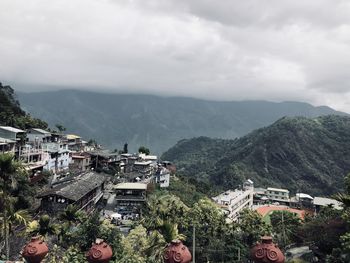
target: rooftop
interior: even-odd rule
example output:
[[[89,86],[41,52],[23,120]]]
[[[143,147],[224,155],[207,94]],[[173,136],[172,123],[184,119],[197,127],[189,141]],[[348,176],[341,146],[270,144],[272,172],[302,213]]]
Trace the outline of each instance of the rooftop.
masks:
[[[36,132],[39,133],[46,135],[51,135],[51,133],[45,130],[38,128],[32,128],[31,130]]]
[[[289,193],[289,190],[285,189],[273,188],[269,187],[268,189],[267,187],[267,191],[273,191],[282,192]]]
[[[147,188],[147,184],[143,183],[121,183],[114,186],[115,191],[116,190],[146,190]]]
[[[250,190],[245,191],[235,189],[237,190],[229,190],[217,196],[212,198],[214,201],[219,202],[229,202],[234,199],[235,199],[240,196],[241,196],[246,193],[250,192]]]
[[[15,133],[25,133],[25,131],[23,130],[8,126],[0,126],[0,130],[1,129]]]
[[[12,140],[0,137],[0,145],[5,145],[9,143],[17,143],[13,140]]]
[[[323,197],[315,197],[313,203],[315,204],[313,205],[326,206],[333,205],[334,208],[339,210],[342,209],[342,203],[334,199],[327,198]]]
[[[67,134],[66,136],[68,140],[82,139],[81,138],[81,137],[77,135],[71,134]]]
[[[77,177],[70,181],[60,184],[53,188],[38,195],[39,198],[42,197],[54,195],[58,195],[73,201],[78,201],[88,193],[94,189],[98,187],[103,184],[106,178],[105,175],[92,172],[87,173]]]

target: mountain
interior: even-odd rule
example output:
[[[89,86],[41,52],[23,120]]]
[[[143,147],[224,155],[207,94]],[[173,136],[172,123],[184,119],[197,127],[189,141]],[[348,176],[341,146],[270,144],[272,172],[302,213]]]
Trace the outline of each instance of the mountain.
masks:
[[[294,193],[298,191],[316,195],[318,194],[329,195],[341,191],[343,187],[343,177],[350,172],[350,117],[344,116],[329,115],[315,118],[295,117],[284,117],[267,127],[256,130],[241,138],[234,140],[220,140],[203,137],[178,141],[176,145],[162,155],[162,159],[172,161],[176,164],[180,175],[198,179],[222,189],[236,188],[246,179],[252,179],[256,186],[264,187],[271,186],[287,188]]]
[[[312,117],[329,114],[339,113],[327,107],[314,107],[310,104],[295,102],[287,102],[277,103],[262,101],[221,102],[175,97],[169,98],[145,95],[106,94],[80,91],[76,90],[63,90],[63,91],[29,93],[18,93],[19,99],[23,108],[35,116],[48,122],[51,127],[57,124],[61,124],[67,128],[67,132],[80,134],[86,139],[94,139],[112,149],[121,149],[125,142],[129,142],[129,149],[135,151],[141,144],[151,149],[153,153],[160,154],[181,139],[202,136],[231,139],[244,135],[253,130],[270,124],[284,116],[301,116]]]
[[[0,126],[12,126],[17,128],[24,129],[35,127],[40,128],[44,128],[44,129],[48,127],[47,123],[38,119],[32,117],[24,111],[21,108],[20,104],[17,99],[14,91],[10,86],[6,85],[4,86],[0,82]]]

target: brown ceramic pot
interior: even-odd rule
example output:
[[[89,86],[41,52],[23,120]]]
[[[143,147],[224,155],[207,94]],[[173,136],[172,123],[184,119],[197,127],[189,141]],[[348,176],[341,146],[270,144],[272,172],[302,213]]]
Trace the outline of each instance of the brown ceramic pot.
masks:
[[[22,253],[23,258],[29,263],[39,263],[44,259],[48,252],[48,247],[46,243],[40,237],[36,236],[38,237],[32,237],[31,241],[23,248]]]
[[[261,243],[256,244],[251,250],[251,259],[256,263],[283,263],[285,262],[285,258],[282,252],[278,247],[277,245],[272,242],[272,237],[268,236],[264,236],[261,240]]]
[[[191,261],[192,257],[190,252],[186,246],[179,240],[173,240],[167,247],[163,256],[165,263],[188,263]]]
[[[89,263],[108,263],[112,257],[113,254],[112,249],[108,244],[101,239],[97,239],[88,252],[87,251],[86,257]]]

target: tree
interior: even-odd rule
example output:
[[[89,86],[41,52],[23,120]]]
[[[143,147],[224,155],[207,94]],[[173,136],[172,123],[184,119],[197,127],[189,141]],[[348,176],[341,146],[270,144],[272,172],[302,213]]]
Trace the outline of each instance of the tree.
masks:
[[[38,219],[40,220],[35,220],[30,223],[29,224],[26,232],[30,235],[40,235],[45,237],[48,236],[57,235],[59,232],[59,225],[52,223],[52,220],[49,215],[43,215]]]
[[[1,234],[4,240],[5,254],[6,259],[9,259],[10,251],[9,243],[9,239],[13,224],[27,224],[29,217],[28,213],[24,210],[20,210],[16,209],[16,203],[18,198],[13,194],[18,187],[18,182],[24,183],[28,183],[28,179],[26,180],[20,180],[26,177],[26,172],[22,165],[14,160],[14,156],[10,154],[1,154],[0,157],[0,212]]]
[[[252,246],[255,242],[259,241],[261,237],[267,234],[270,234],[271,230],[269,226],[266,222],[264,222],[261,216],[255,211],[247,209],[245,209],[240,213],[238,226],[240,231],[239,231],[243,242],[248,246]]]
[[[55,126],[61,134],[62,133],[65,131],[66,131],[66,129],[63,125],[59,124],[56,124]]]
[[[288,211],[285,211],[281,210],[283,211],[274,211],[270,216],[272,228],[272,230],[276,235],[278,239],[278,243],[285,247],[287,245],[296,241],[299,239],[297,235],[298,228],[301,226],[301,219],[295,214]]]
[[[128,153],[128,143],[125,143],[123,149],[123,153]]]
[[[144,153],[142,154],[149,155],[150,153],[150,152],[149,148],[143,147],[145,146],[140,146],[138,150],[139,153]]]

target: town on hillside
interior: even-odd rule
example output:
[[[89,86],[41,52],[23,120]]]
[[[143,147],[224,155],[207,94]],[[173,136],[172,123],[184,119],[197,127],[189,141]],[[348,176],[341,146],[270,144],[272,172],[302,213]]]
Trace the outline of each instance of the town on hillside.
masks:
[[[166,161],[159,160],[157,156],[150,154],[150,150],[145,147],[141,146],[138,153],[129,153],[127,143],[121,151],[104,149],[93,140],[86,141],[79,135],[48,131],[38,128],[32,128],[24,130],[8,126],[0,126],[0,154],[10,154],[18,161],[25,170],[31,185],[41,185],[31,205],[31,212],[39,225],[44,215],[50,218],[58,218],[74,207],[76,212],[83,212],[88,215],[97,214],[99,219],[112,225],[125,237],[133,233],[138,222],[153,221],[152,214],[145,214],[145,207],[155,200],[160,206],[162,197],[155,197],[154,192],[165,190],[169,188],[173,180],[178,181],[176,174],[176,164]],[[292,197],[288,189],[281,189],[272,187],[262,188],[255,187],[252,180],[248,179],[237,189],[231,189],[212,197],[208,202],[223,215],[227,224],[242,224],[246,221],[244,214],[248,211],[253,211],[262,218],[262,223],[273,224],[276,220],[276,215],[281,216],[282,222],[283,232],[288,231],[284,221],[291,217],[294,222],[302,222],[321,213],[326,209],[340,211],[344,208],[342,203],[329,197],[311,196],[306,193],[296,193]],[[293,258],[293,248],[286,245],[296,238],[285,233],[277,238],[284,246],[284,251],[287,257]],[[317,248],[303,245],[299,256],[305,254],[314,254]],[[181,209],[171,216],[181,216]],[[313,262],[319,262],[317,256],[313,256]],[[241,258],[243,252],[239,252],[237,257]],[[180,182],[186,185],[186,180]]]

